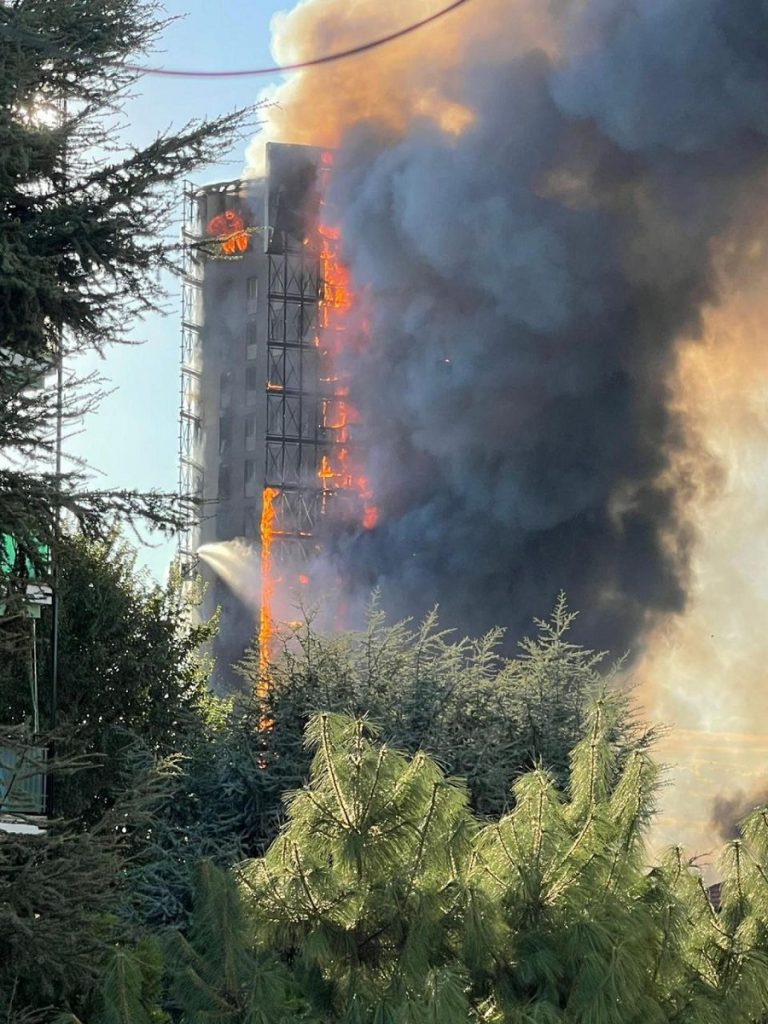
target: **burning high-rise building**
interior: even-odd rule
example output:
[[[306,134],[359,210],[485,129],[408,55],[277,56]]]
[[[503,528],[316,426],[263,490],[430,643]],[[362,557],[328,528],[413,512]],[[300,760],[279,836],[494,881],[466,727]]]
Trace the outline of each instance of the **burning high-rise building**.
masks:
[[[324,197],[333,154],[305,146],[269,145],[266,176],[187,190],[184,234],[186,261],[183,292],[181,448],[181,489],[201,502],[202,520],[182,537],[181,564],[191,568],[200,552],[207,586],[204,613],[221,606],[222,618],[216,653],[219,686],[231,684],[231,665],[242,656],[245,643],[258,631],[262,659],[268,657],[275,617],[288,617],[309,584],[322,521],[352,519],[370,527],[376,515],[361,471],[355,414],[349,403],[339,351],[351,341],[347,315],[351,303],[344,270],[336,255],[338,232],[324,220]]]
[[[763,793],[767,739],[759,723],[765,701],[766,521],[765,276],[764,211],[768,141],[766,64],[759,40],[768,15],[758,0],[673,0],[639,5],[620,0],[542,4],[536,0],[483,0],[356,59],[306,67],[279,85],[250,153],[250,174],[263,177],[265,137],[334,147],[334,170],[328,201],[350,283],[365,309],[364,343],[344,367],[343,400],[361,408],[367,433],[361,480],[369,479],[382,515],[376,530],[336,531],[325,546],[325,568],[343,580],[352,605],[376,587],[391,615],[419,615],[439,601],[443,623],[471,633],[504,624],[513,643],[564,587],[579,615],[576,639],[620,653],[630,648],[648,711],[677,726],[664,753],[687,779],[674,834],[684,825],[697,844],[708,830],[709,802],[724,778],[733,777],[745,793]],[[274,22],[273,53],[285,65],[366,42],[434,11],[434,0],[355,4],[353,18],[343,0],[304,0]],[[278,501],[270,491],[267,524]]]

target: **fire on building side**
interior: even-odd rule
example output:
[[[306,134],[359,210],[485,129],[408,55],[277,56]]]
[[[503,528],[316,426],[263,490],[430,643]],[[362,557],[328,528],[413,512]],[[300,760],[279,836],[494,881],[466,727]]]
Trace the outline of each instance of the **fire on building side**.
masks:
[[[207,584],[202,614],[221,608],[221,627],[215,646],[217,689],[229,689],[237,682],[231,668],[256,632],[264,668],[272,652],[277,621],[291,617],[313,589],[313,573],[327,522],[372,528],[378,516],[364,472],[359,417],[349,399],[344,360],[365,342],[365,325],[356,314],[339,251],[339,232],[329,219],[325,199],[333,166],[333,153],[304,146],[271,143],[267,148],[267,172],[263,179],[238,180],[185,190],[180,441],[180,489],[198,501],[202,518],[190,523],[179,544],[182,572],[200,573]],[[233,558],[238,561],[239,586],[227,569]]]

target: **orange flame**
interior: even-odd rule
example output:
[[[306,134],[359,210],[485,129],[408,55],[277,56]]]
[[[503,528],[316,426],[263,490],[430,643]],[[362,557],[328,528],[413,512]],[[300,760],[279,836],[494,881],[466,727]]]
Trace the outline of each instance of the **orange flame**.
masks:
[[[318,472],[318,477],[325,483],[333,479],[336,474],[330,467],[329,460],[327,455],[322,455],[321,466]]]
[[[372,530],[378,525],[379,512],[377,507],[373,506],[366,506],[364,509],[362,523],[365,530]]]
[[[317,475],[322,482],[324,511],[329,492],[346,492],[356,495],[357,512],[355,516],[364,529],[373,529],[378,523],[378,509],[370,502],[373,496],[362,468],[360,451],[351,446],[350,427],[360,423],[360,413],[349,400],[349,386],[338,365],[340,353],[358,350],[365,346],[367,330],[357,322],[354,330],[350,330],[350,314],[355,306],[355,297],[350,287],[349,272],[337,253],[341,234],[340,227],[321,222],[317,227],[321,283],[318,318],[320,333],[318,344],[321,348],[321,379],[329,388],[333,397],[322,401],[321,425],[331,436],[331,444],[327,453],[323,455]],[[333,154],[326,152],[321,155],[321,175],[327,173],[333,162]]]
[[[322,512],[329,511],[331,497],[335,495],[345,500],[334,502],[334,516],[351,507],[354,519],[365,529],[373,529],[378,523],[378,511],[372,503],[373,495],[362,467],[362,453],[350,441],[350,426],[360,423],[360,415],[349,399],[349,386],[339,366],[339,356],[346,350],[364,346],[365,338],[358,337],[359,329],[350,330],[350,315],[354,303],[349,281],[349,272],[338,256],[339,228],[325,224],[317,226],[315,241],[321,281],[318,308],[318,333],[314,342],[319,351],[319,375],[326,395],[321,402],[320,425],[326,433],[329,442],[321,457],[316,473],[320,486]],[[259,674],[256,693],[262,698],[269,690],[269,667],[274,651],[275,632],[274,607],[281,579],[276,578],[272,555],[272,541],[277,534],[275,500],[281,492],[277,487],[266,487],[263,492],[260,529],[261,547],[261,602],[259,624]],[[327,172],[332,163],[332,154],[321,155],[321,172]],[[309,577],[298,573],[294,582],[301,587],[309,585]],[[282,386],[268,381],[267,391],[282,391]],[[209,228],[221,228],[222,224],[210,222]]]
[[[274,637],[274,623],[272,613],[272,605],[274,597],[274,581],[272,573],[272,542],[274,534],[275,511],[274,502],[279,493],[278,488],[267,487],[263,490],[260,529],[261,553],[261,596],[258,639],[259,672],[257,686],[257,696],[265,697],[268,687],[268,672]]]
[[[207,224],[206,233],[210,236],[219,239],[222,254],[229,255],[234,255],[245,252],[248,247],[248,233],[242,217],[233,210],[228,210],[223,213],[212,217]]]

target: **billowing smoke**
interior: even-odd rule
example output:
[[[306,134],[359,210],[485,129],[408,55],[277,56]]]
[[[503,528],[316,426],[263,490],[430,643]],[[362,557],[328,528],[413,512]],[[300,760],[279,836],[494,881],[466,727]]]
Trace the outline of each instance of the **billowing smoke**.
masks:
[[[582,615],[583,634],[618,651],[632,644],[661,617],[685,608],[692,537],[687,510],[693,482],[675,471],[681,452],[694,444],[672,402],[671,383],[681,337],[697,334],[702,306],[717,299],[711,244],[728,228],[739,200],[764,170],[768,153],[768,79],[764,53],[752,42],[768,24],[764,6],[752,0],[709,0],[562,4],[545,34],[551,52],[517,41],[522,4],[493,7],[494,19],[478,0],[463,17],[469,40],[459,58],[433,68],[428,28],[420,42],[422,54],[412,70],[394,58],[399,93],[416,90],[392,116],[389,97],[381,114],[372,106],[341,124],[333,193],[346,259],[370,320],[370,344],[352,369],[354,404],[365,412],[370,478],[382,515],[379,529],[338,543],[341,576],[364,591],[381,586],[386,607],[417,614],[439,601],[446,621],[474,630],[502,622],[517,636],[563,586]],[[334,5],[305,5],[298,13],[312,18],[313,44],[321,50],[333,34]],[[332,99],[316,77],[320,111]],[[417,101],[432,94],[437,116]]]
[[[761,789],[748,793],[738,789],[728,796],[721,795],[716,797],[712,806],[712,828],[723,841],[728,841],[740,838],[740,825],[749,814],[758,808],[768,806],[768,785],[764,784]]]
[[[696,647],[703,664],[713,620],[701,608],[702,583],[735,584],[708,577],[701,552],[732,555],[735,523],[723,521],[714,548],[702,530],[704,505],[729,485],[733,454],[709,442],[722,429],[692,404],[689,371],[700,346],[709,383],[730,358],[728,333],[711,336],[710,322],[740,278],[745,261],[764,280],[765,189],[768,152],[768,8],[762,0],[551,0],[474,0],[444,21],[377,54],[295,76],[282,87],[266,133],[273,138],[338,147],[332,199],[360,308],[368,323],[369,343],[351,367],[353,402],[365,415],[369,476],[381,514],[377,529],[337,538],[333,556],[341,576],[362,595],[377,585],[394,613],[418,614],[438,602],[447,621],[472,631],[503,623],[515,638],[566,588],[589,644],[651,653],[649,666],[673,665],[683,643]],[[276,56],[293,60],[357,42],[434,10],[435,1],[307,0],[276,25]],[[723,664],[720,676],[687,679],[672,704],[680,720],[694,730],[713,727],[696,699],[729,683]],[[729,722],[733,737],[746,730],[743,692]],[[718,608],[738,609],[739,587],[718,593]],[[675,641],[671,624],[691,621],[697,627]],[[743,396],[756,377],[746,369]],[[749,431],[765,441],[764,422]],[[698,618],[686,619],[694,595]]]

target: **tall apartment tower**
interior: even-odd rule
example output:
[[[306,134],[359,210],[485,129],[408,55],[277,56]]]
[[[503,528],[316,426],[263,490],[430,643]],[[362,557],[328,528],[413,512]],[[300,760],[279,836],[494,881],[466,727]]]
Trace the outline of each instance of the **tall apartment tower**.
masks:
[[[340,499],[341,488],[330,489],[322,469],[342,440],[334,425],[334,389],[324,370],[318,320],[328,286],[323,280],[322,240],[317,231],[323,183],[323,155],[309,147],[269,144],[265,179],[221,183],[185,191],[180,442],[180,491],[199,500],[203,517],[183,534],[180,545],[182,571],[201,573],[207,586],[203,615],[221,607],[220,634],[214,648],[217,664],[214,686],[225,691],[238,683],[232,668],[257,630],[260,599],[260,531],[267,501],[274,535],[270,557],[283,576],[304,580],[300,570],[316,549],[319,518],[327,512],[330,498]],[[236,588],[195,554],[201,546],[239,539],[251,546],[251,557],[238,566],[239,580]]]

